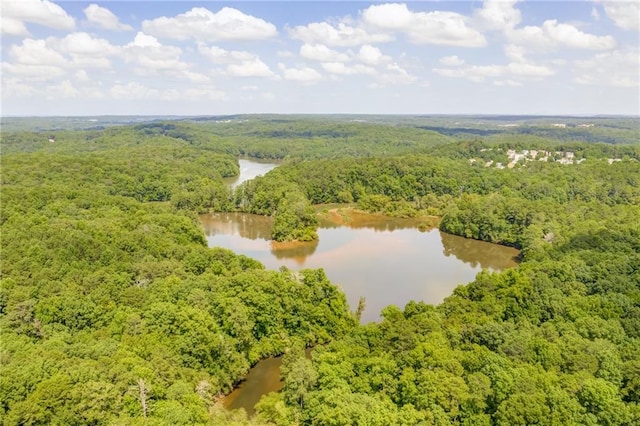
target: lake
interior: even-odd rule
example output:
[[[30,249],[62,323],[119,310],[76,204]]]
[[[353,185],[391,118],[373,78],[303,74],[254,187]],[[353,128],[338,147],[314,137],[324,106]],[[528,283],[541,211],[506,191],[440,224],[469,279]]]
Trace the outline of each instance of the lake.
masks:
[[[498,271],[515,266],[518,253],[516,249],[450,235],[433,229],[423,232],[418,230],[419,221],[412,219],[402,219],[371,215],[359,215],[347,225],[340,225],[326,218],[321,218],[318,232],[319,240],[309,243],[276,243],[269,241],[272,218],[242,213],[214,213],[200,216],[209,247],[220,246],[258,260],[268,268],[276,270],[283,266],[293,270],[308,268],[323,268],[331,281],[343,290],[352,309],[356,308],[360,297],[366,297],[366,307],[361,318],[362,322],[379,321],[381,308],[391,304],[403,308],[408,301],[415,300],[438,305],[459,285],[472,281],[477,273],[483,269]]]
[[[483,269],[498,271],[515,266],[519,252],[515,249],[447,234],[435,229],[420,231],[421,220],[392,218],[350,211],[347,222],[339,211],[330,210],[320,215],[318,234],[319,240],[309,243],[277,243],[269,241],[273,218],[241,213],[219,213],[200,215],[208,245],[227,248],[260,261],[268,268],[275,269],[285,266],[290,269],[323,268],[330,280],[344,291],[352,310],[356,309],[360,297],[366,297],[366,306],[360,322],[378,321],[381,308],[393,304],[402,308],[410,299],[438,305],[459,285],[472,281],[477,273]],[[281,357],[264,359],[253,367],[240,385],[224,398],[224,406],[230,409],[243,408],[251,415],[260,397],[268,392],[277,391],[283,386],[279,379]],[[226,180],[233,188],[245,181],[266,173],[279,164],[240,159],[240,177]]]

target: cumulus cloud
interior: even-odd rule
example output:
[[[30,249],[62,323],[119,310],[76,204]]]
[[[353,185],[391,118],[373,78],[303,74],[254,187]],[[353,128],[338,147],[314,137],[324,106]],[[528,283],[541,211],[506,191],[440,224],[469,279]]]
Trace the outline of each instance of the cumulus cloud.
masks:
[[[637,48],[621,51],[617,50],[598,54],[587,60],[579,60],[574,62],[576,74],[574,82],[584,85],[598,85],[616,87],[623,87],[636,88],[640,86],[640,52]]]
[[[478,9],[474,12],[474,20],[478,26],[484,29],[504,31],[514,28],[521,22],[521,12],[514,7],[519,0],[485,0],[482,8]]]
[[[60,6],[47,0],[22,0],[18,1],[8,1],[2,3],[2,14],[1,23],[2,33],[13,35],[29,35],[25,23],[32,23],[59,30],[73,30],[75,27],[75,20]]]
[[[383,72],[376,76],[377,87],[391,85],[401,85],[408,84],[416,82],[418,78],[412,75],[403,68],[397,63],[391,63],[387,64]]]
[[[88,22],[91,24],[104,29],[118,31],[129,31],[133,30],[132,26],[121,23],[116,15],[115,15],[109,10],[96,4],[91,4],[83,10]]]
[[[11,61],[3,64],[3,72],[28,80],[35,80],[46,81],[64,75],[71,69],[80,67],[101,68],[107,68],[111,66],[108,56],[118,54],[119,48],[111,44],[106,40],[94,37],[86,33],[73,33],[61,39],[49,36],[46,40],[25,38],[21,44],[16,44],[9,47],[8,56]]]
[[[227,68],[228,75],[238,77],[274,77],[275,75],[271,70],[267,64],[266,64],[257,57],[235,64],[230,64]]]
[[[51,98],[75,98],[81,94],[80,90],[74,87],[72,83],[68,79],[61,82],[62,83],[47,86],[46,91],[47,95]]]
[[[563,47],[582,49],[604,50],[613,48],[617,45],[615,39],[611,36],[599,36],[583,32],[571,24],[561,23],[554,19],[545,21],[542,26],[526,26],[522,28],[513,30],[509,34],[509,38],[514,42],[533,46],[540,49]]]
[[[111,63],[107,57],[120,53],[120,48],[111,44],[108,40],[94,37],[87,33],[82,32],[80,33],[74,33],[67,36],[62,39],[57,39],[51,38],[47,40],[47,44],[57,51],[71,57],[74,65],[98,68],[107,68],[111,66]]]
[[[410,41],[417,44],[430,44],[466,47],[481,47],[487,44],[486,40],[480,32],[468,25],[469,20],[466,16],[453,12],[444,11],[422,12],[411,12],[405,4],[384,4],[371,6],[363,11],[361,15],[365,24],[378,30],[400,32],[406,34]]]
[[[232,51],[221,48],[217,46],[208,46],[203,43],[198,43],[198,52],[211,61],[216,64],[223,64],[227,65],[225,74],[238,77],[275,77],[275,75],[265,63],[255,54],[245,51]]]
[[[317,22],[302,26],[298,26],[288,29],[290,37],[294,38],[310,44],[317,43],[323,43],[330,46],[340,46],[345,47],[352,46],[356,46],[368,43],[372,43],[387,42],[393,40],[393,36],[389,34],[383,33],[368,32],[363,28],[350,25],[344,22],[339,22],[335,26],[326,22]]]
[[[362,11],[362,18],[364,22],[380,29],[394,31],[399,31],[404,30],[411,26],[414,21],[415,14],[409,10],[406,4],[390,3],[391,4],[373,5]]]
[[[409,10],[406,4],[384,4],[371,6],[361,11],[358,20],[344,18],[335,23],[323,22],[317,22],[302,26],[297,26],[288,30],[292,38],[301,40],[308,44],[321,43],[330,46],[339,46],[346,47],[394,41],[396,33],[405,34],[409,41],[416,44],[430,44],[469,47],[478,47],[486,45],[486,40],[482,34],[469,25],[469,18],[457,13],[448,11],[416,12]]]
[[[473,21],[480,28],[490,30],[502,31],[508,40],[512,43],[530,46],[541,50],[557,48],[565,48],[603,50],[615,48],[616,42],[612,36],[606,35],[597,35],[586,33],[572,24],[559,22],[554,19],[547,20],[540,26],[530,26],[518,27],[522,20],[521,13],[515,6],[521,0],[485,0],[482,8],[476,9],[473,15]],[[628,23],[637,18],[639,12],[637,8],[638,3],[634,3],[636,7],[635,15],[631,13],[633,8],[613,8],[617,11],[625,10],[619,15],[620,22]],[[624,14],[630,14],[636,18],[629,18]]]
[[[277,65],[282,72],[282,76],[285,80],[298,82],[305,84],[314,84],[322,80],[322,75],[316,70],[312,68],[308,67],[303,67],[299,68],[291,67],[292,68],[287,67],[282,63]]]
[[[162,45],[155,37],[140,32],[139,31],[133,41],[124,46],[123,58],[128,62],[133,63],[137,66],[136,71],[139,74],[146,74],[162,71],[176,72],[188,68],[187,64],[180,60],[182,49],[178,47]]]
[[[232,51],[226,50],[217,46],[208,46],[203,43],[198,43],[198,52],[205,57],[217,64],[223,64],[240,63],[244,61],[250,61],[255,59],[258,55],[245,51]]]
[[[362,62],[368,65],[375,66],[392,61],[391,60],[391,57],[386,55],[382,54],[381,50],[376,47],[368,45],[361,46],[357,55],[358,59]]]
[[[622,29],[640,31],[640,2],[636,1],[619,1],[606,0],[602,1],[605,13],[616,25]]]
[[[142,47],[140,48],[149,47],[162,47],[162,45],[157,38],[146,34],[142,32],[138,32],[135,37],[133,41],[127,44],[127,47]]]
[[[163,75],[190,81],[194,83],[204,83],[211,79],[203,74],[192,70],[193,65],[181,60],[182,49],[176,46],[164,45],[155,37],[142,32],[138,32],[133,40],[122,48],[122,52],[121,56],[125,61],[134,65],[134,72],[139,75],[147,76],[152,75]]]
[[[12,75],[17,77],[21,80],[38,81],[46,81],[65,75],[66,73],[65,69],[59,66],[49,65],[29,65],[21,63],[14,63],[2,62],[3,81],[6,75]]]
[[[203,41],[236,40],[263,40],[277,35],[276,27],[272,24],[259,18],[244,13],[234,8],[224,7],[215,13],[205,8],[195,7],[189,11],[174,17],[161,17],[151,20],[142,21],[142,28],[145,33],[160,37],[184,40],[192,38]]]
[[[329,48],[322,44],[310,44],[306,43],[301,46],[300,51],[300,55],[302,58],[314,61],[328,62],[337,61],[348,61],[349,57],[348,55]]]
[[[475,65],[467,64],[462,60],[456,56],[451,56],[445,57],[440,60],[441,64],[446,66],[446,68],[434,68],[433,72],[442,76],[453,78],[463,78],[475,82],[482,82],[487,78],[507,77],[522,78],[541,78],[550,76],[555,74],[554,70],[544,65],[540,65],[532,63],[525,58],[525,52],[522,47],[508,44],[505,48],[506,57],[512,61],[505,65],[491,64],[493,65]],[[500,85],[515,86],[514,82],[521,84],[519,81],[508,79],[504,80],[498,80],[494,81],[494,85]]]
[[[513,61],[524,62],[525,49],[521,46],[509,44],[504,47],[506,57]]]

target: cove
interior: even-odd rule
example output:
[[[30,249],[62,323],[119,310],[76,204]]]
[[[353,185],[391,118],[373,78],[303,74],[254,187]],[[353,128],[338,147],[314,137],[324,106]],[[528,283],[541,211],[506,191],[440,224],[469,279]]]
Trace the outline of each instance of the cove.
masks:
[[[419,300],[438,305],[456,286],[471,281],[481,269],[502,270],[516,265],[515,260],[519,252],[515,249],[447,234],[434,229],[423,232],[419,231],[420,221],[394,218],[366,214],[352,215],[347,222],[339,213],[330,211],[320,216],[319,240],[309,243],[276,243],[269,241],[273,218],[239,213],[219,213],[200,215],[209,247],[220,246],[261,261],[267,268],[278,269],[282,266],[297,270],[305,268],[323,268],[332,282],[342,288],[352,309],[356,309],[360,296],[366,297],[366,306],[360,322],[378,321],[382,307],[392,304],[402,307],[410,300]],[[249,415],[253,415],[255,405],[264,394],[282,389],[280,374],[281,357],[271,357],[258,362],[236,388],[222,400],[227,409],[245,409]],[[240,176],[226,180],[231,187],[263,174],[276,167],[276,163],[240,159]]]
[[[451,235],[433,229],[423,232],[418,230],[418,221],[371,215],[365,215],[347,224],[336,223],[327,215],[322,215],[318,232],[319,240],[309,243],[274,243],[269,240],[272,218],[242,213],[214,213],[200,216],[209,246],[226,248],[260,261],[266,268],[276,270],[283,266],[293,270],[309,268],[323,268],[329,279],[346,294],[350,307],[355,311],[360,297],[366,297],[366,307],[360,320],[364,323],[379,320],[382,308],[392,304],[402,308],[409,300],[423,301],[434,305],[442,302],[457,286],[472,281],[477,273],[483,269],[498,271],[515,266],[519,250]]]
[[[235,177],[226,178],[222,180],[233,189],[244,182],[265,174],[279,165],[275,160],[245,159],[242,158],[238,160],[239,162],[239,175]]]

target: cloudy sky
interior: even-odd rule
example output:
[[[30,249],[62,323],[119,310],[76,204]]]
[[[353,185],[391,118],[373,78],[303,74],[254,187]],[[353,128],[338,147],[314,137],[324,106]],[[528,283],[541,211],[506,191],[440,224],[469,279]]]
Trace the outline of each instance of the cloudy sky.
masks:
[[[541,1],[494,0],[387,3],[328,1],[229,1],[97,1],[1,0],[1,112],[3,116],[28,115],[166,114],[189,115],[250,113],[569,114],[640,114],[640,1]]]

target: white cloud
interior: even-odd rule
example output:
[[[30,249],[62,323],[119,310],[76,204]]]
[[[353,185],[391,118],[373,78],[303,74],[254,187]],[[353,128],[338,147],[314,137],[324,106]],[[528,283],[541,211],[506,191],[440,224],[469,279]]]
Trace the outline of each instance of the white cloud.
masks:
[[[11,18],[3,15],[0,19],[0,29],[3,34],[20,36],[29,34],[25,24],[20,20]]]
[[[246,51],[231,51],[215,46],[208,46],[203,43],[198,43],[198,52],[216,64],[221,64],[240,63],[246,61],[251,61],[258,57],[256,55]]]
[[[361,64],[357,64],[349,66],[341,62],[327,62],[322,64],[323,69],[331,74],[344,75],[350,75],[363,74],[372,75],[376,74],[375,68]]]
[[[224,7],[215,13],[205,8],[195,7],[189,11],[171,18],[161,17],[151,20],[142,21],[142,28],[144,32],[155,36],[183,40],[192,38],[203,41],[236,40],[263,40],[277,35],[276,27],[272,24],[261,19],[244,13],[234,8]]]
[[[623,1],[616,1],[607,0],[601,1],[603,4],[605,13],[617,26],[626,30],[631,30],[640,31],[640,4],[637,0]]]
[[[509,44],[504,47],[506,57],[513,61],[523,62],[526,60],[524,59],[525,49],[521,46]]]
[[[314,69],[309,67],[295,68],[287,68],[284,64],[280,63],[278,66],[282,72],[282,75],[285,80],[293,81],[305,84],[314,84],[322,80],[322,75],[318,71]]]
[[[364,22],[377,28],[385,30],[398,31],[406,30],[408,28],[413,24],[415,15],[407,8],[406,4],[390,3],[386,4],[378,5],[373,5],[369,7],[362,12],[362,18]]]
[[[181,76],[187,79],[193,83],[200,84],[206,83],[210,81],[209,77],[201,73],[191,71],[187,70],[185,70],[181,72]]]
[[[416,13],[416,21],[407,32],[409,39],[415,43],[422,44],[432,44],[465,47],[482,47],[487,45],[486,39],[481,33],[467,25],[467,18],[462,15],[452,12],[444,12],[437,11],[426,13]]]
[[[482,82],[487,78],[492,78],[510,76],[524,78],[541,78],[550,76],[555,74],[555,71],[547,66],[534,64],[526,60],[523,49],[519,46],[507,45],[504,50],[511,62],[505,65],[467,65],[456,56],[443,58],[439,61],[450,68],[434,68],[433,72],[446,77],[455,78],[464,78],[474,82]],[[506,79],[493,82],[497,85],[505,85],[514,86],[515,80]]]
[[[64,81],[58,84],[54,85],[50,85],[46,87],[46,94],[49,99],[66,98],[73,98],[78,97],[81,93],[78,89],[74,87],[72,83],[68,80],[64,80]]]
[[[164,45],[158,41],[158,39],[142,32],[138,32],[133,41],[129,43],[122,48],[122,57],[126,62],[134,64],[134,72],[139,75],[145,76],[154,75],[162,75],[190,81],[199,84],[208,82],[210,78],[203,74],[192,70],[193,65],[181,60],[182,49],[176,46]]]
[[[306,43],[301,46],[300,51],[300,56],[305,59],[316,61],[324,62],[343,61],[348,61],[349,57],[348,55],[329,48],[322,44],[310,44]]]
[[[275,75],[266,64],[257,57],[256,57],[251,60],[247,60],[237,64],[230,64],[227,68],[227,74],[236,77],[274,77]]]
[[[340,22],[335,26],[325,22],[316,23],[318,22],[302,26],[298,26],[288,29],[289,34],[292,38],[301,40],[308,44],[317,43],[323,43],[330,46],[340,46],[344,47],[351,46],[356,46],[368,43],[387,42],[393,40],[392,35],[381,33],[369,33],[365,29],[350,25],[344,22]]]
[[[405,33],[411,42],[418,44],[431,44],[467,47],[481,47],[487,44],[486,40],[481,33],[467,25],[470,19],[458,13],[445,11],[421,12],[411,12],[405,4],[385,4],[371,6],[363,11],[361,15],[364,23],[369,26],[384,31],[394,31]]]
[[[162,71],[174,74],[177,72],[186,70],[189,66],[180,60],[180,56],[183,50],[178,47],[162,45],[155,37],[140,32],[139,31],[133,41],[124,46],[123,58],[126,62],[137,64],[136,73],[143,75]]]
[[[66,74],[74,68],[109,68],[111,64],[107,56],[114,55],[120,53],[120,48],[112,45],[106,40],[93,37],[85,33],[73,33],[61,39],[50,37],[45,40],[24,39],[20,45],[11,45],[8,50],[8,57],[12,61],[3,63],[3,71],[9,74],[23,79],[44,81],[53,79]]]
[[[391,61],[391,56],[383,55],[379,48],[369,45],[363,45],[360,49],[357,56],[360,61],[368,65],[374,66],[382,64]]]
[[[217,64],[223,64],[227,65],[226,70],[224,74],[237,77],[275,77],[275,75],[265,63],[256,55],[250,52],[244,51],[231,51],[215,46],[208,46],[203,43],[198,43],[198,52],[205,57]]]
[[[3,97],[10,98],[19,98],[23,99],[38,95],[40,94],[39,90],[28,84],[26,84],[18,78],[1,78],[2,89],[2,93]],[[4,63],[3,66],[4,69]]]
[[[12,45],[9,49],[9,55],[13,60],[15,64],[35,66],[56,66],[63,67],[69,64],[62,54],[48,46],[47,41],[45,40],[24,39],[21,45]]]
[[[129,25],[123,24],[119,21],[118,17],[109,10],[96,4],[91,4],[83,10],[88,22],[98,27],[109,30],[120,31],[130,31],[134,29]]]
[[[77,32],[79,33],[68,34],[65,38],[57,40],[51,39],[49,44],[55,47],[58,51],[74,55],[94,56],[96,57],[108,55],[112,55],[118,52],[119,48],[118,48],[105,39],[96,38],[84,32]]]
[[[21,80],[42,81],[47,81],[66,74],[66,72],[61,66],[43,65],[32,65],[17,63],[12,63],[2,62],[3,80],[5,79],[3,75],[13,75],[20,78]]]
[[[484,29],[504,31],[514,28],[522,21],[521,12],[513,6],[520,0],[485,0],[482,8],[478,9],[474,12],[474,20],[478,26]]]
[[[376,79],[378,86],[395,85],[401,85],[417,82],[418,78],[408,73],[406,70],[396,63],[392,63],[385,66],[385,71],[380,74],[376,76]]]
[[[60,6],[47,0],[21,0],[17,1],[2,1],[2,18],[1,23],[2,33],[14,35],[28,35],[28,31],[24,23],[32,23],[59,30],[73,30],[75,27],[75,20]]]
[[[583,32],[571,24],[561,23],[554,19],[545,21],[541,27],[537,26],[527,26],[520,29],[511,30],[508,34],[510,40],[522,44],[530,45],[541,49],[545,49],[559,47],[600,50],[613,49],[616,45],[616,40],[611,36],[599,36]]]
[[[451,55],[453,56],[447,56],[440,59],[439,62],[444,65],[453,67],[460,66],[464,64],[464,60],[455,55]]]
[[[162,44],[158,40],[158,39],[152,36],[146,34],[142,32],[138,32],[135,37],[133,41],[127,44],[127,47],[162,47]]]
[[[115,46],[105,39],[96,38],[86,33],[73,33],[62,39],[57,39],[51,38],[47,39],[47,44],[60,53],[71,56],[73,65],[76,66],[85,66],[97,68],[108,68],[112,65],[106,57],[114,55],[119,53],[121,49],[117,46]]]
[[[584,85],[588,85],[636,88],[640,86],[640,51],[636,48],[623,51],[616,51],[601,53],[596,55],[590,59],[575,61],[576,71],[576,75],[575,82]]]

